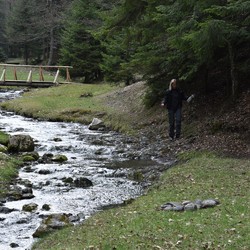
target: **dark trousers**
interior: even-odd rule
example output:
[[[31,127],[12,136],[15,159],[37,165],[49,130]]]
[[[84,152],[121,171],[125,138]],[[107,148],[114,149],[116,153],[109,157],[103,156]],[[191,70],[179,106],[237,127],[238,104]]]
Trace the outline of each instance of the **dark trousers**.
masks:
[[[172,139],[173,138],[176,136],[176,138],[179,138],[181,133],[181,108],[178,108],[176,111],[172,110],[168,110],[169,124],[169,135]]]

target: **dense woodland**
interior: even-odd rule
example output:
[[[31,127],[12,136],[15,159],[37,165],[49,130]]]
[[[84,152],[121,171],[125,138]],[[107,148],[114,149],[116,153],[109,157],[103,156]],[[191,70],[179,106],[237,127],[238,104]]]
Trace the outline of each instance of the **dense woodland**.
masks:
[[[139,79],[145,80],[150,87],[145,104],[152,105],[159,100],[170,79],[177,78],[183,87],[206,93],[213,92],[219,89],[224,95],[236,98],[238,93],[249,87],[250,71],[250,1],[244,0],[101,0],[0,0],[0,61],[9,62],[15,58],[22,58],[25,64],[60,64],[73,66],[71,76],[83,82],[96,82],[104,79],[113,82],[123,82],[130,84]]]

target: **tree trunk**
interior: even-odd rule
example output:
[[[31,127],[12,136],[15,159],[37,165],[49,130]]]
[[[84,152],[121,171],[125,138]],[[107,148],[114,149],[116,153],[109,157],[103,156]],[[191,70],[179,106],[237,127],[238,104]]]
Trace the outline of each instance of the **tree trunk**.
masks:
[[[231,44],[230,41],[227,41],[228,47],[229,57],[230,63],[230,67],[231,83],[232,95],[233,101],[235,101],[238,91],[238,83],[236,75],[236,71],[235,67],[234,56],[233,49]]]
[[[25,64],[28,65],[29,56],[28,53],[28,46],[26,43],[24,46],[24,52]]]
[[[55,28],[51,27],[50,32],[50,41],[49,52],[48,65],[52,65],[54,52],[54,29]]]

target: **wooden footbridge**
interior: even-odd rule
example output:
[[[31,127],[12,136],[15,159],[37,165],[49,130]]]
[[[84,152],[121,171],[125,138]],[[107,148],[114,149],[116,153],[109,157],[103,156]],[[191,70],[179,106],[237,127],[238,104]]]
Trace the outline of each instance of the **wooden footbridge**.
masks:
[[[0,69],[2,69],[2,73],[0,76],[0,86],[15,86],[36,87],[40,87],[38,88],[56,86],[60,83],[67,83],[71,82],[69,70],[72,66],[52,66],[30,65],[25,65],[5,64],[0,64]],[[66,70],[66,81],[58,81],[60,70]],[[33,75],[35,71],[37,80]],[[46,70],[46,78],[44,73]],[[44,80],[48,77],[49,79]]]

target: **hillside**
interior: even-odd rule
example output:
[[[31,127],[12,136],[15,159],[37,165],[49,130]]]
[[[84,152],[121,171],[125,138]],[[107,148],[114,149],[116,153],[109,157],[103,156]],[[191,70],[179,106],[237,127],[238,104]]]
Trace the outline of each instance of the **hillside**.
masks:
[[[183,132],[182,139],[171,143],[168,138],[168,120],[166,110],[158,105],[148,110],[142,105],[142,100],[146,87],[142,81],[137,83],[104,95],[101,99],[104,105],[110,107],[113,111],[106,120],[112,120],[113,125],[117,119],[126,123],[127,130],[140,131],[135,134],[140,138],[146,136],[149,144],[158,144],[159,155],[171,155],[183,150],[211,150],[227,156],[250,157],[250,92],[249,90],[241,94],[235,104],[228,100],[221,98],[220,93],[214,93],[210,96],[199,96],[198,94],[191,104],[184,103],[183,112]]]

